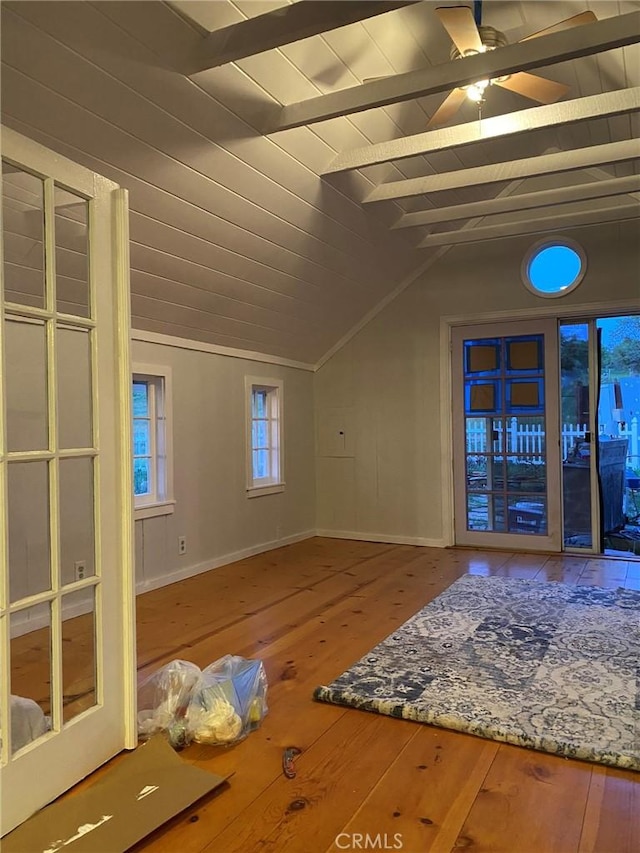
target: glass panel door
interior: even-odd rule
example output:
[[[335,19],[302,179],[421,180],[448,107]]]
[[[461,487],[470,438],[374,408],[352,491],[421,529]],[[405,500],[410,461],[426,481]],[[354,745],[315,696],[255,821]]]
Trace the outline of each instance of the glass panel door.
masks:
[[[453,334],[455,464],[455,523],[456,543],[500,547],[546,549],[559,547],[560,518],[557,482],[557,406],[554,401],[554,379],[557,373],[556,325],[546,321],[542,323],[521,323],[455,329]]]
[[[640,315],[636,314],[607,318],[598,318],[595,322],[600,338],[600,391],[598,401],[599,476],[601,485],[603,550],[605,554],[640,558]]]
[[[640,315],[627,315],[562,322],[560,328],[562,455],[564,546],[566,550],[583,550],[633,558],[640,556],[640,509],[638,498],[640,487],[640,462],[638,434],[638,417],[640,413]]]
[[[135,745],[135,659],[131,541],[132,507],[128,342],[128,279],[123,228],[113,224],[126,222],[126,196],[116,185],[2,127],[2,237],[0,249],[0,836],[6,833],[122,749]]]
[[[582,549],[593,550],[597,547],[598,530],[593,524],[593,476],[591,462],[594,448],[591,397],[592,372],[589,365],[592,359],[589,330],[590,322],[561,322],[560,330],[562,475],[563,507],[563,545],[566,550]]]

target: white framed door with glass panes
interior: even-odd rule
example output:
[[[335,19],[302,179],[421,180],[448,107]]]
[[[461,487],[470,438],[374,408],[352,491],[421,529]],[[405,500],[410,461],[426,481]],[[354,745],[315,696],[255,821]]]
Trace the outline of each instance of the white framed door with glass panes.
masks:
[[[456,544],[497,548],[560,551],[562,546],[558,396],[558,333],[556,320],[543,320],[454,327],[451,334],[454,483],[454,527]]]
[[[0,286],[0,581],[0,828],[3,835],[124,748],[135,747],[135,629],[132,554],[132,501],[127,224],[127,191],[4,127],[0,147],[2,158],[2,276]]]

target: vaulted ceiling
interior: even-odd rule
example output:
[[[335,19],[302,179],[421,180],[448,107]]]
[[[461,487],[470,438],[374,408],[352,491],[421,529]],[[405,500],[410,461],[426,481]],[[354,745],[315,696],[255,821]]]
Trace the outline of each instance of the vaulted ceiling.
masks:
[[[603,222],[638,216],[640,183],[640,3],[625,0],[467,3],[483,21],[506,35],[506,47],[451,61],[452,40],[435,8],[448,2],[285,2],[281,0],[177,0],[173,2],[51,2],[2,3],[2,122],[130,189],[132,314],[136,328],[314,364],[370,312],[452,245],[570,226],[593,227]],[[525,71],[567,86],[557,103],[541,105],[507,88],[490,85],[481,108],[460,93],[445,125],[426,128],[450,91],[470,82]],[[516,42],[584,11],[593,12],[597,21]],[[13,241],[8,263],[28,266],[28,230]],[[72,278],[73,247],[67,253]],[[14,215],[15,231],[26,228]]]

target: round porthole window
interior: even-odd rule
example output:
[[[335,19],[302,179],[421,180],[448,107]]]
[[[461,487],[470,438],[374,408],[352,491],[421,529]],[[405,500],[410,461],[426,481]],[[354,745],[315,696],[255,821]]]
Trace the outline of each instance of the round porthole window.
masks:
[[[562,237],[562,239],[547,239],[537,242],[527,253],[522,266],[522,276],[526,287],[538,296],[553,298],[565,295],[577,287],[584,276],[586,269],[586,258],[582,247],[574,241]]]

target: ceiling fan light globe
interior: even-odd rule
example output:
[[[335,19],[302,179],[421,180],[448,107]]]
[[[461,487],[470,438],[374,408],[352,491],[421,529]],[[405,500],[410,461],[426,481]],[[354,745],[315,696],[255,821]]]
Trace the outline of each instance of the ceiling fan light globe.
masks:
[[[484,101],[484,94],[486,89],[490,84],[491,81],[484,79],[471,84],[465,88],[468,98],[476,103],[480,103]]]

